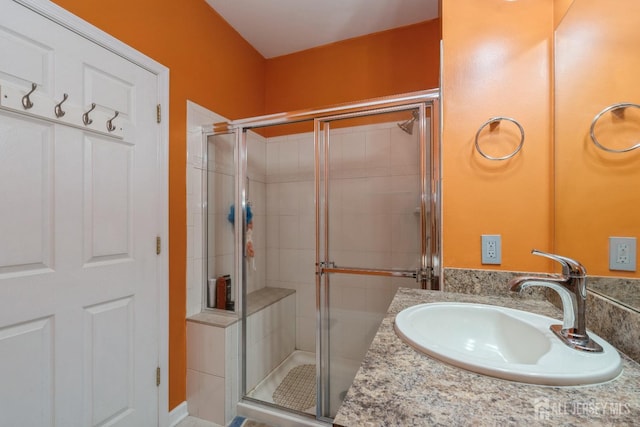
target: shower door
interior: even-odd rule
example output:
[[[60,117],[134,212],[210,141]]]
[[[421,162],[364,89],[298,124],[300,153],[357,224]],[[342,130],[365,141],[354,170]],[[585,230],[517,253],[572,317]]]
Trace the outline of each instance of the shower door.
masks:
[[[321,419],[333,419],[379,326],[398,287],[437,289],[438,278],[434,274],[433,254],[437,252],[435,206],[433,182],[433,151],[431,125],[434,121],[435,110],[429,102],[364,111],[354,111],[315,120],[316,174],[316,295],[320,328],[317,340],[318,392],[317,416]]]

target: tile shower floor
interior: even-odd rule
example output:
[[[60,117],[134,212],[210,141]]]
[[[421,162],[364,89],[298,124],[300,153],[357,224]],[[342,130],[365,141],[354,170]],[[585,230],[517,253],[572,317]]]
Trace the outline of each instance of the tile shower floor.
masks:
[[[315,355],[314,353],[297,350],[292,353],[251,391],[247,394],[252,398],[271,403],[276,403],[273,396],[277,389],[283,382],[292,369],[306,365],[313,365],[315,368]],[[288,390],[279,390],[280,394],[285,394],[288,392],[298,393],[306,387],[296,387],[293,381],[294,386]],[[316,409],[315,404],[307,408],[300,411],[315,415]],[[289,401],[294,401],[297,397],[301,400],[306,400],[307,396],[293,396]],[[312,400],[315,401],[315,385],[310,389],[314,396]],[[315,382],[315,373],[312,378]]]
[[[252,398],[271,403],[282,404],[274,401],[274,393],[289,402],[293,402],[292,407],[298,402],[310,401],[308,393],[312,393],[311,401],[315,402],[315,353],[297,350],[292,353],[251,391],[247,394]],[[335,373],[334,384],[338,393],[337,399],[331,399],[339,406],[359,366],[358,362],[346,359],[334,360],[333,368]],[[313,365],[313,385],[309,386],[306,378],[301,381],[297,379],[287,378],[288,374],[296,371],[295,368],[302,368],[309,365]],[[214,423],[192,417],[188,417],[175,427],[221,427]],[[314,404],[300,411],[316,416],[316,405]],[[305,395],[286,396],[289,392],[295,394],[301,392]],[[332,408],[334,413],[338,408]]]
[[[315,353],[296,350],[255,387],[248,395],[253,398],[304,412],[315,416],[316,412],[315,398],[316,394],[315,383]],[[332,371],[330,399],[331,405],[330,412],[335,414],[346,394],[360,365],[360,361],[343,358],[333,358],[331,366]],[[305,382],[309,379],[290,378],[289,373],[294,373],[296,368],[302,368],[306,365],[313,365],[312,385],[308,386],[300,382]],[[309,393],[313,393],[311,399],[315,403],[304,410],[295,406],[302,402],[309,401]],[[274,401],[274,392],[279,397],[278,401]],[[283,400],[292,405],[283,404]],[[292,396],[285,395],[292,392]],[[303,395],[295,395],[301,393]]]

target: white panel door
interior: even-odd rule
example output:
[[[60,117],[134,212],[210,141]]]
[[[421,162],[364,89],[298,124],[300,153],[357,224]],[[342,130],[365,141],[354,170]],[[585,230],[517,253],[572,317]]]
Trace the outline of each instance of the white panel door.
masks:
[[[155,376],[158,363],[158,327],[156,235],[160,235],[159,126],[156,122],[157,76],[12,1],[0,0],[0,107],[0,168],[0,426],[154,426],[158,424],[158,392]],[[35,105],[28,109],[15,103],[32,88],[32,82],[38,85],[30,99]],[[92,106],[93,127],[83,128],[80,115]],[[52,107],[67,94],[67,100],[59,106],[66,116],[57,117]],[[106,118],[113,118],[113,130],[107,129]]]

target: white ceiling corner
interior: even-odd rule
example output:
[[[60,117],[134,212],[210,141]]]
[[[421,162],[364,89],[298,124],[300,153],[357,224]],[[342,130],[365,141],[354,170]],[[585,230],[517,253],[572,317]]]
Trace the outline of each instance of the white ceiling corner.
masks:
[[[267,59],[351,38],[438,18],[438,0],[204,0],[258,51]]]

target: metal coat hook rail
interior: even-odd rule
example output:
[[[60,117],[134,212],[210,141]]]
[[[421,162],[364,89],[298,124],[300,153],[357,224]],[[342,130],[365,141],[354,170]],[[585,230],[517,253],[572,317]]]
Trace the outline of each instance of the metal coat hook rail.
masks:
[[[475,147],[479,154],[485,158],[489,160],[506,160],[511,158],[517,154],[522,148],[525,140],[525,133],[523,128],[521,124],[516,120],[512,118],[501,116],[491,118],[482,124],[476,133],[475,138]],[[490,129],[492,129],[499,124],[503,120],[511,122],[515,124],[518,128],[520,132],[521,136],[520,142],[516,149],[511,153],[507,155],[500,157],[494,157],[486,154],[480,147],[479,140],[479,136],[482,130],[488,125],[490,125]]]
[[[107,108],[97,109],[97,102],[92,102],[89,109],[82,105],[74,105],[71,101],[73,97],[67,93],[63,94],[62,100],[53,98],[48,92],[46,86],[40,86],[36,83],[31,83],[30,90],[10,85],[0,85],[0,109],[14,114],[48,122],[73,127],[88,132],[122,140],[124,136],[127,119],[126,115],[121,115],[119,111],[111,110]],[[114,122],[118,117],[118,123]],[[41,88],[45,90],[36,90]]]
[[[623,153],[632,151],[636,149],[640,148],[640,141],[634,145],[624,149],[615,149],[607,147],[600,143],[597,138],[595,134],[595,127],[599,119],[605,114],[609,112],[617,113],[622,116],[621,112],[622,112],[627,108],[640,108],[640,104],[630,103],[617,103],[609,106],[604,109],[596,115],[592,121],[590,128],[590,135],[591,139],[596,146],[601,149],[608,152],[615,153]]]

